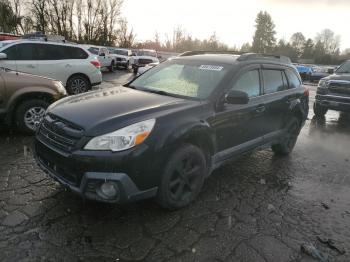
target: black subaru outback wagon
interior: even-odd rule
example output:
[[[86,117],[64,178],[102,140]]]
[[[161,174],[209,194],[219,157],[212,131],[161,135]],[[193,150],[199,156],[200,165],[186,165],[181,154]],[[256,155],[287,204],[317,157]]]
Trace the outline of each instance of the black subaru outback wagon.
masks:
[[[37,162],[44,171],[63,185],[87,199],[113,203],[121,203],[154,197],[162,207],[174,209],[186,206],[199,194],[205,179],[213,170],[229,160],[249,151],[270,147],[277,155],[286,155],[292,151],[308,113],[308,91],[303,86],[297,71],[286,57],[252,54],[234,55],[224,54],[199,54],[179,57],[166,62],[150,70],[124,86],[101,90],[66,98],[50,106],[37,133],[35,145]]]

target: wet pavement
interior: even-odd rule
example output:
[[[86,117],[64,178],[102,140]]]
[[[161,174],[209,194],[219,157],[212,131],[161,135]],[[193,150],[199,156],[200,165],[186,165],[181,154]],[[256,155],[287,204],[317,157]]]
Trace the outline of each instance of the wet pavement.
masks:
[[[300,251],[301,244],[313,244],[316,250],[330,261],[350,261],[350,116],[330,111],[324,120],[315,120],[310,110],[310,117],[302,131],[294,152],[289,157],[277,158],[268,150],[252,153],[219,169],[207,180],[198,200],[188,207],[174,212],[164,211],[151,201],[147,201],[121,206],[85,202],[71,193],[65,191],[36,167],[30,148],[32,139],[4,129],[0,134],[0,261],[215,261],[318,261]],[[119,73],[118,80],[111,74],[106,77],[109,83],[125,82],[131,75]],[[315,92],[315,87],[311,87],[311,105]],[[328,239],[333,239],[332,245],[326,243]]]

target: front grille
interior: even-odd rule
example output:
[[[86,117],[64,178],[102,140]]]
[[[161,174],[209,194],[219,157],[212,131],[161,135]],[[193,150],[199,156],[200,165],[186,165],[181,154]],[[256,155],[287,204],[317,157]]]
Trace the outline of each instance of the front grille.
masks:
[[[83,133],[83,129],[75,126],[59,118],[52,115],[46,115],[40,127],[38,136],[40,140],[46,144],[50,145],[66,152],[71,152],[75,148],[76,144],[81,137]]]
[[[38,155],[38,158],[41,164],[45,166],[49,171],[67,182],[72,185],[74,186],[78,186],[79,184],[78,178],[77,175],[71,172],[66,168],[57,165],[49,160],[45,157],[40,155]]]
[[[139,64],[148,64],[154,62],[150,59],[140,59],[138,60]]]
[[[122,61],[122,59],[120,58],[115,59],[118,61]]]
[[[344,81],[341,81],[337,82],[330,82],[329,86],[329,90],[331,93],[338,94],[343,94],[350,95],[350,82]]]

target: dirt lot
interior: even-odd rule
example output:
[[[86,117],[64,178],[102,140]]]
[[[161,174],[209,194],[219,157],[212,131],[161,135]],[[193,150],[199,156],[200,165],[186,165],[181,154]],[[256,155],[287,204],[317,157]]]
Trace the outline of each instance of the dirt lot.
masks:
[[[2,130],[0,134],[0,261],[133,261],[137,260],[158,261],[314,261],[312,257],[301,252],[299,247],[304,243],[313,243],[318,250],[331,261],[350,261],[350,116],[329,112],[325,121],[315,120],[311,111],[309,118],[302,132],[295,150],[291,156],[284,158],[277,158],[268,150],[248,155],[219,169],[208,179],[198,200],[187,208],[173,212],[164,211],[151,201],[147,201],[123,206],[106,205],[86,202],[61,188],[36,167],[31,154],[31,137],[25,137],[10,130]],[[106,87],[127,81],[132,75],[120,72],[105,74]],[[334,239],[334,243],[323,244],[320,240]],[[311,105],[315,94],[315,87],[311,87]]]

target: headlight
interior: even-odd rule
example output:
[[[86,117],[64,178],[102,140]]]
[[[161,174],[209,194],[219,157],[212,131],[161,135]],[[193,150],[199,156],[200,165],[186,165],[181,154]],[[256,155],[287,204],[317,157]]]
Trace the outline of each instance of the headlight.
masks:
[[[109,150],[114,152],[121,151],[128,149],[140,144],[148,137],[152,130],[155,124],[156,120],[151,118],[150,120],[143,121],[123,128],[111,133],[96,137],[90,140],[84,148],[84,149],[89,150]]]
[[[320,80],[318,86],[319,87],[323,88],[327,88],[328,86],[328,82],[325,80]]]

